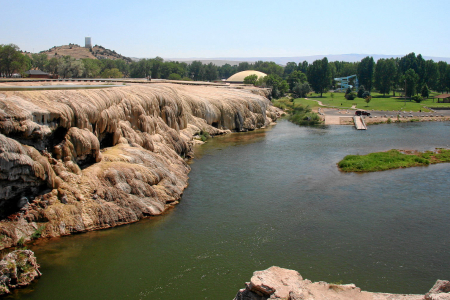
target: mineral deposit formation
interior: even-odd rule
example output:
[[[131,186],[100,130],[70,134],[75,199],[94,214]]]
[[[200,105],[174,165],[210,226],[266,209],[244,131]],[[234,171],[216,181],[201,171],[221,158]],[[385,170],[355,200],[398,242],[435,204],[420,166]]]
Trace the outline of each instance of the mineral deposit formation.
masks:
[[[53,237],[106,228],[137,221],[145,216],[158,215],[178,202],[183,191],[187,185],[189,168],[185,160],[193,154],[193,137],[202,131],[214,135],[237,131],[252,130],[266,126],[277,118],[264,89],[235,89],[220,87],[190,86],[163,84],[152,84],[82,90],[58,90],[11,92],[0,92],[0,218],[1,248],[9,247],[40,236]]]

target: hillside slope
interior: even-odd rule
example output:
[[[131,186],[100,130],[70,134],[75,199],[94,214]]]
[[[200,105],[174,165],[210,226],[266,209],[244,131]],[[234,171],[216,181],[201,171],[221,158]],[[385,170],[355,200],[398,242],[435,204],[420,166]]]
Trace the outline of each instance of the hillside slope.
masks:
[[[68,44],[70,45],[55,46],[50,49],[45,51],[41,51],[40,53],[46,53],[49,59],[53,57],[71,56],[77,59],[85,58],[98,59],[110,59],[114,60],[118,59],[122,59],[128,62],[133,61],[129,58],[117,53],[113,50],[107,49],[101,46],[96,45],[91,49],[87,48],[74,44]]]

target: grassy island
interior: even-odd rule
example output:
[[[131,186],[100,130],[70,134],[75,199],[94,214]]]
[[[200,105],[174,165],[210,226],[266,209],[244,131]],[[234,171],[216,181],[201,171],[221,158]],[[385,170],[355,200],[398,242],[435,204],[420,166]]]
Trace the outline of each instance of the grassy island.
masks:
[[[388,170],[392,169],[422,166],[445,162],[450,162],[450,149],[437,149],[433,151],[417,152],[419,151],[401,151],[394,149],[384,152],[377,152],[364,155],[348,155],[342,160],[338,164],[339,169],[344,172],[371,172]]]

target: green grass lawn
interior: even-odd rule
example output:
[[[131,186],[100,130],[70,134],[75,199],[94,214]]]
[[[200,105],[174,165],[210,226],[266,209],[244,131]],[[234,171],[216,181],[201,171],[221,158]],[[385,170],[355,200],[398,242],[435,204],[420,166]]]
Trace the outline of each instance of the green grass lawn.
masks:
[[[403,153],[394,149],[386,152],[377,152],[366,155],[348,155],[342,160],[338,164],[339,169],[344,172],[372,172],[392,169],[422,166],[450,161],[450,149],[437,149],[434,151]]]
[[[436,98],[433,103],[433,97],[441,93],[431,93],[430,98],[418,103],[407,99],[405,103],[405,98],[397,98],[400,93],[396,93],[395,99],[392,95],[387,95],[385,97],[381,94],[372,91],[372,100],[367,104],[363,98],[356,98],[353,100],[349,100],[345,99],[345,93],[333,93],[334,97],[331,97],[331,93],[324,93],[322,98],[319,94],[312,94],[308,95],[308,99],[300,98],[293,99],[295,104],[309,105],[312,108],[319,106],[315,100],[321,101],[325,105],[329,107],[346,108],[351,108],[354,104],[358,109],[371,110],[387,110],[391,111],[395,110],[414,111],[429,111],[425,107],[450,107],[450,103],[436,103]]]

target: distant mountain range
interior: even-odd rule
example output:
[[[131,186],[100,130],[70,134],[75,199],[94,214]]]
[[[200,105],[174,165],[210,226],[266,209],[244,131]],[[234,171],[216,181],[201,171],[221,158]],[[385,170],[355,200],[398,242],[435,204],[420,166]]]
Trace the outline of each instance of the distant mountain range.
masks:
[[[375,61],[382,58],[399,58],[407,55],[390,55],[368,54],[342,54],[338,55],[318,55],[308,56],[286,57],[230,57],[208,58],[164,58],[168,61],[176,61],[190,63],[193,61],[200,61],[207,64],[211,62],[217,66],[221,66],[227,63],[231,65],[236,65],[242,62],[269,61],[272,61],[281,65],[285,65],[289,62],[295,62],[297,63],[305,61],[311,63],[319,59],[328,58],[328,61],[336,61],[357,62],[368,56],[372,56]],[[426,60],[432,59],[436,62],[443,61],[450,63],[450,57],[438,57],[422,56]]]

